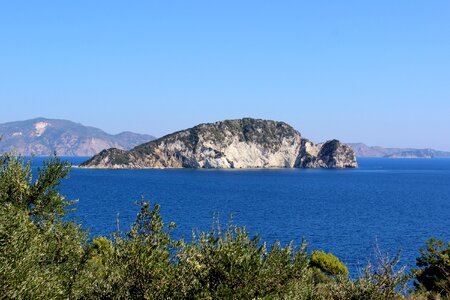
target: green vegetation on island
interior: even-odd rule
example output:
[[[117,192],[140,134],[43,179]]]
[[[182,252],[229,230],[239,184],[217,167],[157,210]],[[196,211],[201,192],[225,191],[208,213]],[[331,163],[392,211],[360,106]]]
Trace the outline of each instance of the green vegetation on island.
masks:
[[[410,271],[398,266],[398,256],[391,258],[381,255],[378,260],[366,266],[357,278],[351,278],[345,265],[334,255],[320,251],[308,252],[304,241],[299,248],[291,244],[283,246],[278,243],[269,245],[250,235],[245,228],[231,225],[223,230],[218,226],[210,232],[194,234],[191,242],[173,239],[170,235],[176,224],[163,224],[159,206],[142,201],[135,223],[126,233],[116,232],[110,237],[100,237],[89,239],[87,232],[65,214],[73,207],[74,202],[66,200],[59,192],[58,188],[61,182],[68,174],[70,165],[56,157],[50,158],[39,171],[36,178],[32,178],[31,165],[19,157],[7,154],[0,157],[0,299],[337,299],[444,299],[450,295],[450,245],[438,240],[430,240],[417,259],[417,268]]]
[[[233,120],[228,120],[212,123],[200,124],[194,127],[173,133],[126,151],[113,148],[102,151],[80,165],[80,167],[91,168],[132,168],[136,169],[155,168],[159,169],[172,168],[244,169],[253,168],[354,168],[358,166],[354,151],[348,146],[336,140],[331,140],[321,144],[315,144],[305,138],[291,126],[283,122],[249,118]]]

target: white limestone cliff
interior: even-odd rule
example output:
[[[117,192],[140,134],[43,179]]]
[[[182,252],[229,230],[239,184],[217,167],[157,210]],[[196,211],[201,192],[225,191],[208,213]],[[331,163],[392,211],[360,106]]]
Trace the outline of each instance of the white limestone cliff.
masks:
[[[238,120],[230,120],[208,124],[202,124],[192,128],[175,133],[136,147],[129,151],[114,149],[105,150],[84,163],[80,167],[103,168],[243,168],[357,168],[356,158],[352,149],[336,140],[317,145],[302,137],[300,133],[286,123],[246,118]]]

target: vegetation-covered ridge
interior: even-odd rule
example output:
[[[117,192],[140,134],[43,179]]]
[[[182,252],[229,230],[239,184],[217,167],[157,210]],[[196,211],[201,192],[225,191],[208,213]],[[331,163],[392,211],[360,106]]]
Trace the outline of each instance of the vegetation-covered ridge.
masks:
[[[450,244],[431,239],[417,259],[417,267],[409,271],[397,265],[398,257],[379,256],[378,260],[367,265],[357,278],[351,278],[345,265],[334,255],[320,251],[308,252],[304,241],[298,248],[291,244],[283,246],[278,243],[269,245],[250,235],[245,228],[231,225],[223,230],[218,226],[210,232],[194,234],[191,242],[172,239],[171,232],[176,228],[174,223],[164,224],[157,205],[152,206],[146,201],[140,201],[140,210],[134,223],[126,233],[116,232],[110,237],[100,237],[89,239],[86,231],[65,216],[75,202],[66,200],[59,192],[59,184],[68,174],[70,165],[54,157],[48,160],[39,171],[36,178],[32,178],[31,166],[20,158],[6,154],[0,157],[0,299],[337,299],[444,299],[450,295]],[[414,280],[414,286],[408,285],[409,280]]]
[[[81,165],[82,167],[105,168],[348,168],[357,167],[356,157],[352,149],[336,140],[316,145],[301,136],[299,132],[286,123],[268,120],[245,118],[236,120],[229,120],[213,123],[203,124],[165,136],[161,138],[136,147],[128,151],[110,149],[103,151]]]

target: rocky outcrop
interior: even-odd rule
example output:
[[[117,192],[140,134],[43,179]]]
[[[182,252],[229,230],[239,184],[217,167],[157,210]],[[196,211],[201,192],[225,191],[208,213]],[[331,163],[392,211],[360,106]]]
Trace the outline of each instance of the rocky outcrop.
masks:
[[[305,146],[302,150],[298,157],[298,160],[295,167],[300,168],[356,168],[357,166],[356,157],[354,151],[348,146],[339,142],[338,140],[332,140],[321,144],[315,145],[308,141],[304,142]]]
[[[136,147],[129,151],[125,151],[117,149],[109,149],[101,152],[82,164],[81,167],[102,168],[353,168],[357,167],[356,158],[352,149],[336,140],[317,145],[302,137],[300,133],[286,123],[273,121],[246,118],[238,120],[230,120],[208,124],[202,124],[189,129],[177,132]]]

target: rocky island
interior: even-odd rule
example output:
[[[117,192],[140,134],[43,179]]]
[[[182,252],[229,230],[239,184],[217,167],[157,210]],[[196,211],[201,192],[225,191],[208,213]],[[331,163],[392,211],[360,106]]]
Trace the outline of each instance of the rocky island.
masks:
[[[91,168],[222,168],[357,168],[356,156],[353,150],[348,146],[334,139],[317,145],[302,137],[299,132],[289,125],[283,122],[246,118],[237,120],[229,120],[213,123],[198,125],[192,128],[173,133],[158,139],[140,145],[128,151],[113,148],[105,150],[80,165],[80,167]]]

